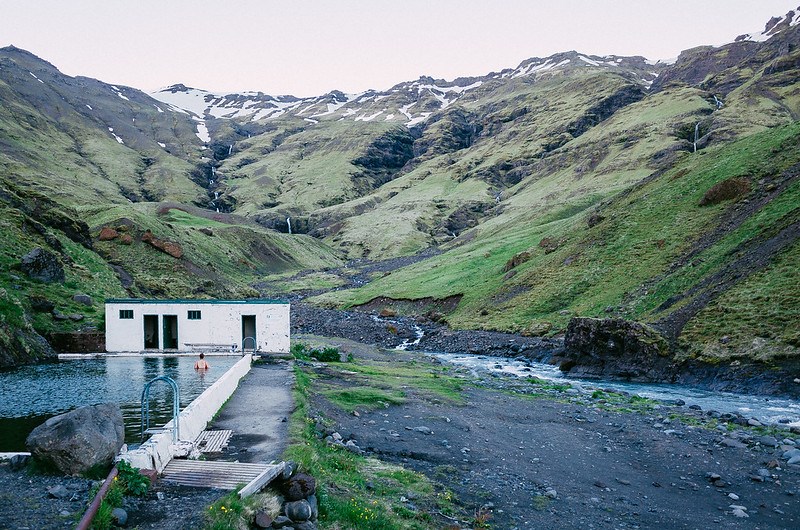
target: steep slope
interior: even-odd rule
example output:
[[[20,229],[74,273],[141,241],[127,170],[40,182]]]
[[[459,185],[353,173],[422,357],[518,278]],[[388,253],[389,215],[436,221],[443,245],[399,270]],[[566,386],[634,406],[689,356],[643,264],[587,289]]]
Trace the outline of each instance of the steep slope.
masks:
[[[522,167],[531,173],[504,190],[492,216],[439,248],[445,252],[379,279],[356,291],[341,291],[317,298],[320,303],[358,305],[376,300],[413,311],[413,299],[428,311],[432,300],[459,304],[445,316],[452,327],[497,329],[539,334],[563,332],[572,315],[622,317],[648,321],[660,328],[684,354],[715,362],[730,357],[761,357],[769,360],[797,354],[798,253],[798,130],[797,125],[799,64],[792,58],[798,48],[798,27],[791,27],[766,43],[748,43],[747,58],[742,60],[743,77],[734,63],[703,76],[701,83],[683,73],[701,69],[707,53],[685,52],[646,96],[617,110],[600,125],[576,137],[565,134],[563,144],[538,159],[520,157],[520,146],[504,140],[492,153],[502,155],[505,146],[517,162],[506,165],[509,171]],[[452,165],[461,166],[481,149],[478,142]],[[715,50],[721,57],[741,48],[739,42]],[[567,132],[562,121],[552,130]],[[533,150],[543,148],[540,139]],[[554,93],[569,93],[562,87]]]
[[[205,195],[204,189],[186,177],[202,165],[202,143],[195,133],[195,124],[186,115],[165,111],[155,100],[138,90],[110,85],[86,78],[64,76],[54,66],[22,50],[8,46],[0,51],[0,98],[4,103],[0,111],[0,167],[20,185],[38,190],[63,203],[75,205],[103,202],[121,203],[158,200],[196,201]]]

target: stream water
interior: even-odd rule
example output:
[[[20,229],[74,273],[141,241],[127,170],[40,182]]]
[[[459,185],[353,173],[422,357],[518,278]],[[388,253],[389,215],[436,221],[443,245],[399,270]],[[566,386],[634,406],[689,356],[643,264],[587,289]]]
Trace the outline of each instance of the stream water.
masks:
[[[748,418],[755,418],[766,424],[779,423],[800,426],[800,402],[782,398],[702,390],[679,385],[631,383],[614,381],[586,380],[565,377],[556,366],[546,364],[499,357],[461,354],[431,353],[434,357],[449,363],[467,368],[476,373],[487,372],[520,377],[535,377],[569,384],[578,389],[602,388],[626,392],[644,397],[660,400],[683,400],[687,406],[698,405],[704,410],[715,410],[719,412],[738,413]]]
[[[82,406],[107,402],[118,403],[122,409],[127,442],[140,442],[141,397],[144,384],[158,376],[169,376],[177,382],[180,392],[180,409],[185,407],[240,359],[238,356],[208,357],[212,369],[202,376],[193,370],[195,357],[182,356],[178,357],[114,357],[61,361],[57,363],[24,366],[0,371],[0,452],[25,451],[24,441],[34,428],[51,417]],[[155,383],[150,389],[150,426],[161,425],[171,418],[173,393],[165,383]]]

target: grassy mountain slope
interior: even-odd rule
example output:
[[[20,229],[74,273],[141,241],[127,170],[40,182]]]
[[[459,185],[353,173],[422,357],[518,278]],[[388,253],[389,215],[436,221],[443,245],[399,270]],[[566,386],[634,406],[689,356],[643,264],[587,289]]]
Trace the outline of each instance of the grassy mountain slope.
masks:
[[[321,297],[322,301],[358,305],[380,296],[402,299],[462,297],[457,309],[446,318],[453,327],[484,328],[539,333],[562,330],[572,315],[599,316],[616,315],[657,323],[695,354],[718,356],[721,351],[747,353],[755,336],[772,343],[763,349],[776,355],[797,349],[798,322],[796,318],[800,268],[796,267],[800,192],[800,125],[794,124],[743,138],[731,145],[706,149],[683,159],[672,169],[655,173],[646,182],[607,200],[588,211],[565,211],[536,225],[520,226],[514,235],[478,237],[451,250],[377,280],[360,290],[334,293]],[[719,203],[700,206],[715,185],[739,180],[747,182],[742,191]],[[702,299],[713,285],[703,284],[711,277],[715,283],[730,282],[723,294]],[[686,322],[674,313],[696,300],[701,300]],[[763,242],[785,231],[786,242],[765,250]],[[741,256],[758,256],[764,260],[743,263],[741,267],[725,270]],[[764,294],[750,298],[756,286],[764,286]],[[729,310],[736,318],[718,318]],[[767,324],[764,314],[774,316]]]

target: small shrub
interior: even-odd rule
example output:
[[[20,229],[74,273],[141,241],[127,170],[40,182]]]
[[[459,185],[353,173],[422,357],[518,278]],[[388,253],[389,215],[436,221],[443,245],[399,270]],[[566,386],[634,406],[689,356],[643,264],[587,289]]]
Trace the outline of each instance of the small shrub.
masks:
[[[727,200],[734,200],[746,195],[750,192],[750,183],[749,179],[742,177],[733,177],[718,183],[711,187],[704,195],[699,204],[701,206],[705,206],[714,205]]]
[[[304,360],[316,360],[322,362],[339,362],[341,359],[339,349],[334,347],[326,347],[321,350],[316,348],[311,349],[306,345],[302,343],[296,343],[291,346],[290,352],[295,359]]]
[[[122,460],[117,463],[118,475],[123,487],[125,493],[135,496],[144,496],[147,492],[150,486],[150,478],[141,474],[138,469],[131,466],[127,461]]]

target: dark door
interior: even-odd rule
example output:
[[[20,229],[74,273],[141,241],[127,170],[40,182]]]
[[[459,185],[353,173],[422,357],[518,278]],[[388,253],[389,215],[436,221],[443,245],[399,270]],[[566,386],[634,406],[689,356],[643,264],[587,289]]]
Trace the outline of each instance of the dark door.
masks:
[[[242,315],[242,350],[249,349],[255,350],[257,342],[256,331],[256,315]]]
[[[144,315],[144,349],[159,349],[159,338],[158,315]]]
[[[178,332],[177,315],[163,315],[163,349],[178,349]]]

